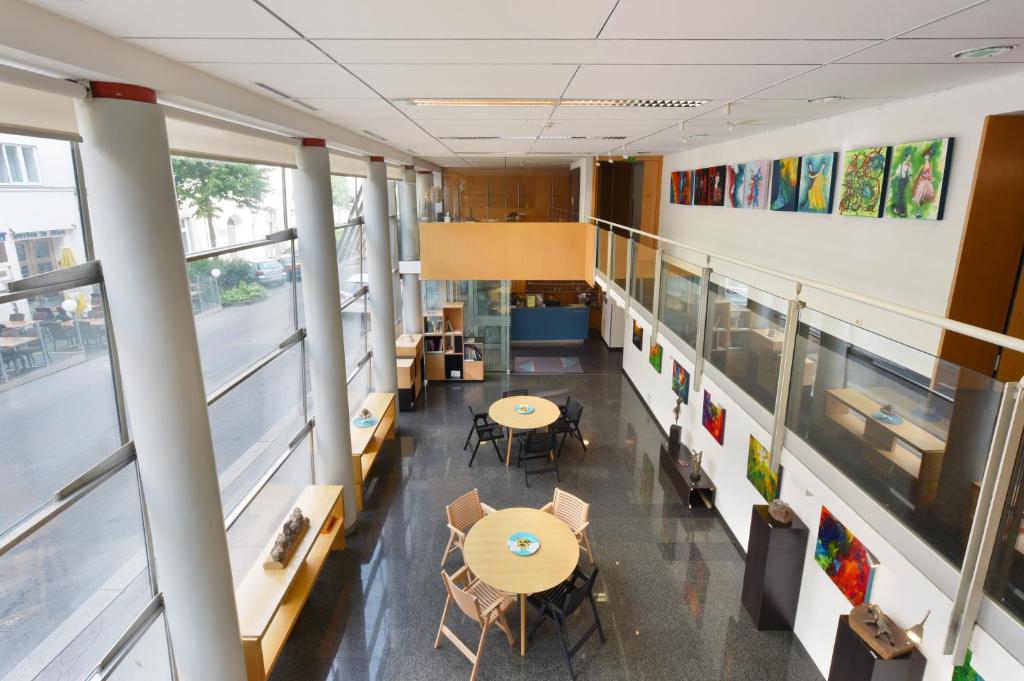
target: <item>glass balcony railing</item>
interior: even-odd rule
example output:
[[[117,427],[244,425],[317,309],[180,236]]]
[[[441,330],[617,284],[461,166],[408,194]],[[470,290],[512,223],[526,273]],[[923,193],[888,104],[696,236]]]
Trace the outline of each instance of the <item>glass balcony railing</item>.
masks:
[[[612,234],[611,270],[610,275],[615,284],[624,290],[626,287],[627,265],[629,254],[629,239],[616,233]]]
[[[688,345],[695,349],[699,319],[701,277],[699,269],[675,265],[669,262],[663,262],[661,272],[660,289],[658,293],[660,297],[658,309],[660,321]]]
[[[632,258],[632,297],[649,312],[654,312],[655,286],[655,274],[657,259],[657,249],[652,240],[643,239],[634,243]]]

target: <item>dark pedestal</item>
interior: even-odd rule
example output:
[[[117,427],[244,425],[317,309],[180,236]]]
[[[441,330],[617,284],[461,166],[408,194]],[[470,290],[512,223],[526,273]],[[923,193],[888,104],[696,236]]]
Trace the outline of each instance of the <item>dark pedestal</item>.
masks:
[[[879,657],[849,626],[847,614],[839,618],[831,666],[827,681],[920,681],[923,677],[927,660],[916,648],[905,655],[888,660]]]
[[[673,456],[666,445],[662,444],[660,448],[660,460],[661,466],[672,483],[680,497],[687,502],[688,508],[692,508],[698,503],[711,510],[714,506],[716,489],[703,467],[700,476],[697,480],[691,479],[690,451],[684,446],[680,446],[678,455]]]
[[[399,388],[398,393],[398,398],[399,410],[405,412],[414,411],[416,407],[416,402],[419,395],[415,390],[415,386],[411,388]]]
[[[792,630],[796,614],[809,530],[796,515],[788,526],[780,524],[769,516],[767,505],[753,505],[741,600],[758,630]]]

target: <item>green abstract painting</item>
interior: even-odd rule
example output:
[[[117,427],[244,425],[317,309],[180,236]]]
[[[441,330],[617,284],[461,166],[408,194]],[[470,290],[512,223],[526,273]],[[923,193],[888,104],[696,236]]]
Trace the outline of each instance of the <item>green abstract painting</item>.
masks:
[[[953,138],[942,138],[895,145],[890,156],[884,217],[932,220],[942,220],[948,175],[948,170],[952,152]]]
[[[953,672],[952,681],[985,681],[972,667],[970,663],[973,655],[972,651],[968,649],[965,656],[963,665],[955,666]]]
[[[844,153],[844,173],[840,189],[839,214],[845,216],[870,217],[881,217],[887,168],[890,149],[883,146],[851,150]]]
[[[752,434],[749,439],[747,469],[747,478],[763,498],[768,502],[775,500],[778,493],[778,476],[770,470],[770,453]]]

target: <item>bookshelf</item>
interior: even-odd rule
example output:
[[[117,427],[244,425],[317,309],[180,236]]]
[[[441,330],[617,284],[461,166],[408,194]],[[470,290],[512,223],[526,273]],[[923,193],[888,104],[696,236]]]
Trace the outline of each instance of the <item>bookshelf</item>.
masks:
[[[445,303],[440,311],[432,311],[424,314],[423,348],[426,380],[433,381],[483,380],[483,347],[473,339],[466,340],[464,336],[464,303],[459,303]]]
[[[424,358],[423,351],[424,343],[422,334],[402,334],[396,341],[396,355],[398,386],[399,410],[404,411],[410,411],[414,410],[423,386],[423,372]]]

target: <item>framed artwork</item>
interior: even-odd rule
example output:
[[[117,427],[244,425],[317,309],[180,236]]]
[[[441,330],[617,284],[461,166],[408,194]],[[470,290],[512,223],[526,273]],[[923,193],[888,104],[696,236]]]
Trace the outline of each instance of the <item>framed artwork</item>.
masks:
[[[837,157],[836,151],[828,153],[803,156],[801,163],[800,178],[798,194],[798,212],[825,214],[831,213],[835,180],[834,170]]]
[[[652,367],[660,374],[662,370],[663,348],[660,344],[652,343],[649,349],[649,361]]]
[[[702,424],[720,445],[724,443],[724,434],[726,410],[722,407],[713,403],[711,399],[709,391],[705,390],[704,395],[702,420]]]
[[[689,205],[693,204],[694,186],[694,170],[685,170],[681,171],[679,195],[679,203],[683,205]]]
[[[896,218],[939,220],[943,218],[945,195],[948,182],[948,173],[954,138],[941,138],[893,146],[889,161],[884,216]]]
[[[726,166],[726,205],[730,207],[737,208],[743,207],[742,202],[743,188],[747,165],[742,163],[740,164],[731,164]]]
[[[680,203],[679,198],[681,171],[673,171],[670,176],[670,203],[675,204]]]
[[[707,205],[708,185],[708,169],[702,168],[693,171],[694,175],[694,196],[693,205]]]
[[[752,434],[749,438],[747,468],[747,478],[762,497],[769,503],[778,497],[778,476],[770,470],[770,452]]]
[[[675,394],[682,399],[683,404],[688,404],[688,397],[690,386],[690,373],[677,361],[673,359],[672,382],[672,389]]]
[[[973,655],[973,651],[968,648],[965,655],[963,664],[954,667],[952,677],[952,681],[985,681],[971,665]]]
[[[642,351],[643,341],[643,327],[640,326],[634,318],[632,329],[632,342],[637,349]]]
[[[706,169],[708,174],[707,185],[708,192],[706,205],[715,206],[723,206],[725,201],[726,177],[726,173],[725,166],[716,166]]]
[[[795,211],[797,204],[797,191],[800,174],[800,157],[788,157],[772,161],[771,182],[771,198],[770,209],[774,211]]]
[[[884,146],[851,150],[844,153],[844,164],[843,177],[840,187],[838,213],[843,216],[876,217],[882,216],[883,200],[888,170],[890,147]]]
[[[826,507],[822,506],[815,552],[815,560],[833,582],[843,593],[852,605],[859,605],[869,600],[876,562],[864,546]]]
[[[765,209],[768,199],[768,179],[769,167],[767,161],[755,161],[745,163],[742,189],[740,195],[740,202],[738,207],[752,209]]]

